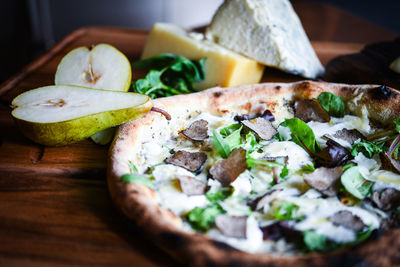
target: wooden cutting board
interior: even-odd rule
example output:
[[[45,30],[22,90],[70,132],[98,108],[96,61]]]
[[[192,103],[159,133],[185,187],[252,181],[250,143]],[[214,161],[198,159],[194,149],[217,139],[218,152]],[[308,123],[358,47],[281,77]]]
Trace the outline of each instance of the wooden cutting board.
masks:
[[[83,265],[115,265],[158,266],[173,266],[177,263],[163,252],[134,225],[121,216],[113,206],[108,194],[105,177],[108,147],[96,145],[88,140],[72,145],[55,148],[38,145],[23,137],[13,123],[9,104],[14,97],[24,91],[38,87],[53,84],[56,67],[63,56],[73,48],[84,45],[89,46],[99,43],[109,43],[121,50],[131,61],[139,58],[147,37],[147,32],[128,29],[96,27],[78,29],[66,37],[50,50],[0,86],[0,241],[0,265],[14,266],[29,265],[50,266],[78,264]],[[341,54],[352,53],[361,49],[362,45],[355,43],[339,43],[318,41],[312,43],[319,57],[324,64],[332,58]],[[263,81],[295,81],[301,78],[271,69],[267,69]],[[133,80],[144,74],[133,70]]]

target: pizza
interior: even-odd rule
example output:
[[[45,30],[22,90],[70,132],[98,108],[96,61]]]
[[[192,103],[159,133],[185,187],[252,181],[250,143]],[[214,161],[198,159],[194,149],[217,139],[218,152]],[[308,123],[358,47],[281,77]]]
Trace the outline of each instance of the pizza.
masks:
[[[121,211],[145,230],[155,243],[183,263],[198,266],[216,265],[227,266],[249,265],[288,266],[337,266],[341,264],[367,266],[392,266],[400,263],[397,253],[400,247],[399,215],[400,195],[400,162],[398,158],[400,119],[399,93],[389,87],[374,85],[350,85],[308,81],[292,83],[268,83],[227,88],[214,88],[192,94],[156,99],[152,105],[165,114],[150,112],[141,118],[120,126],[110,150],[107,179],[111,197]]]

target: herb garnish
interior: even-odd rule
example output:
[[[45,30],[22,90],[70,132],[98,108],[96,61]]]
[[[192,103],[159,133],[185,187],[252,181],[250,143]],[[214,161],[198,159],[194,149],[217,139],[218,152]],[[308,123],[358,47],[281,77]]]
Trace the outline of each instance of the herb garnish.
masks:
[[[304,149],[311,155],[312,155],[319,151],[319,144],[316,140],[315,136],[312,130],[306,123],[301,120],[297,118],[294,118],[290,119],[285,119],[285,121],[280,125],[290,128],[291,132],[291,141],[292,141],[299,145]]]
[[[202,207],[196,207],[190,211],[188,212],[187,217],[189,223],[191,224],[192,228],[199,232],[205,232],[215,225],[215,218],[217,215],[225,213],[224,209],[218,204],[214,203],[206,207],[200,208]]]
[[[132,64],[133,67],[138,69],[149,70],[145,78],[136,80],[138,81],[132,83],[133,91],[148,95],[152,98],[171,96],[173,95],[190,93],[196,90],[193,83],[204,80],[205,76],[204,66],[205,58],[198,61],[190,60],[182,56],[165,53],[167,54],[162,54],[146,59],[140,60]]]
[[[327,111],[329,115],[336,117],[342,117],[344,116],[344,112],[345,106],[343,100],[338,96],[332,93],[328,92],[323,92],[317,98],[322,107]]]

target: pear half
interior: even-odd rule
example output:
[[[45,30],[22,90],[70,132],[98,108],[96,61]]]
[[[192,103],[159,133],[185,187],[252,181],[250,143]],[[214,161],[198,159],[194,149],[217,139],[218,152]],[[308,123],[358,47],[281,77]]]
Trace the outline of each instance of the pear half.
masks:
[[[131,83],[131,66],[129,61],[126,56],[113,46],[106,44],[98,44],[91,49],[84,47],[79,47],[71,51],[66,55],[63,58],[59,64],[55,76],[55,85],[74,85],[98,89],[102,89],[116,91],[128,91]]]
[[[140,117],[151,109],[152,105],[151,99],[145,95],[133,93],[91,89],[77,86],[58,85],[42,87],[28,91],[16,97],[12,102],[13,109],[12,114],[19,128],[25,136],[40,144],[51,146],[58,146],[70,144],[85,139],[100,131]]]
[[[106,44],[98,44],[91,49],[84,47],[79,47],[66,54],[58,65],[55,77],[55,85],[75,85],[98,89],[117,91],[128,91],[131,83],[131,66],[129,61],[126,56],[113,46]],[[112,139],[114,135],[114,129],[107,129],[90,136],[95,143],[102,145],[108,144]]]

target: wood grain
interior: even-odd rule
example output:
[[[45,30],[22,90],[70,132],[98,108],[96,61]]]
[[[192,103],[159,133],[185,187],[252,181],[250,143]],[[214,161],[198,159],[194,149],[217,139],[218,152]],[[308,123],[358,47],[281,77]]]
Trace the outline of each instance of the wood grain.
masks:
[[[89,139],[70,146],[54,148],[37,145],[23,137],[15,126],[11,117],[9,104],[16,95],[33,88],[53,84],[56,67],[63,56],[73,48],[84,45],[89,46],[99,43],[108,43],[114,45],[132,60],[139,58],[147,37],[147,32],[120,28],[91,27],[79,29],[66,37],[50,50],[0,86],[0,257],[0,266],[41,266],[102,265],[108,266],[123,265],[148,266],[175,266],[176,262],[163,252],[136,227],[117,212],[110,201],[105,180],[105,172],[108,147],[95,145]],[[351,15],[331,7],[318,4],[311,6],[306,3],[295,1],[295,7],[303,21],[304,27],[314,41],[313,46],[324,64],[335,56],[360,50],[365,40],[357,39],[351,40],[343,39],[344,35],[358,32],[360,24],[376,38],[386,38],[389,33],[358,19],[351,20]],[[298,76],[289,75],[273,69],[267,69],[263,81],[292,81],[299,80]],[[357,28],[345,27],[340,19],[344,16],[350,24],[353,20]],[[144,74],[134,70],[132,78],[136,79]],[[331,41],[343,41],[337,43]]]

